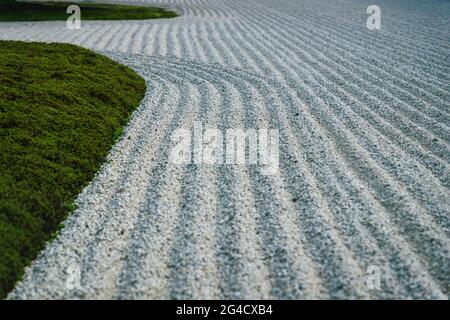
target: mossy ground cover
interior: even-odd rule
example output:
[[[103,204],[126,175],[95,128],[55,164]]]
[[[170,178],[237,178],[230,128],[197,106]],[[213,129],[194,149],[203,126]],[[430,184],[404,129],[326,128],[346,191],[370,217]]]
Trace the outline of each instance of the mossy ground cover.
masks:
[[[4,297],[12,288],[17,279],[22,275],[24,267],[33,259],[58,228],[63,220],[73,209],[74,199],[99,169],[112,145],[121,133],[131,114],[143,97],[146,88],[144,79],[130,69],[94,52],[74,45],[30,43],[11,41],[0,41],[0,274],[0,297]]]
[[[83,3],[57,2],[20,2],[12,0],[0,0],[0,21],[38,21],[65,20],[70,16],[66,12],[67,7],[71,4],[75,4],[79,6],[81,10],[81,20],[138,20],[147,19],[170,18],[178,16],[175,12],[161,8],[142,6],[121,5],[111,4]]]

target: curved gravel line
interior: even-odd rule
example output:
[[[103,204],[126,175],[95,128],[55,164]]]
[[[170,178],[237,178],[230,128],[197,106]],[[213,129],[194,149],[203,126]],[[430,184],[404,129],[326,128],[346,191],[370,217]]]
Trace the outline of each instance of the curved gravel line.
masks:
[[[74,43],[100,52],[137,70],[146,79],[149,91],[99,173],[77,198],[78,209],[68,218],[59,236],[42,251],[8,298],[13,299],[169,299],[224,298],[228,299],[403,298],[448,299],[450,291],[450,167],[450,96],[449,92],[450,48],[447,37],[450,24],[437,25],[432,19],[449,20],[448,10],[437,10],[434,1],[382,1],[383,12],[390,12],[378,33],[365,29],[365,6],[359,1],[257,0],[169,0],[144,2],[175,8],[182,16],[163,20],[83,22],[83,30],[67,30],[60,22],[0,23],[0,39]],[[172,135],[177,128],[192,128],[196,120],[206,128],[279,129],[279,171],[268,177],[255,165],[175,165],[168,160],[173,146]],[[381,268],[381,289],[371,289],[366,283],[369,266]],[[69,284],[74,267],[80,274],[76,288]],[[418,16],[423,25],[413,23]]]

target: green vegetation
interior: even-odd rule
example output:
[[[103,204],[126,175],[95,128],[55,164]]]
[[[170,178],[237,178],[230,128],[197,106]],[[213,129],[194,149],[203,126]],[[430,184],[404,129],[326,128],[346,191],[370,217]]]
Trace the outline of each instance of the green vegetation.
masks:
[[[52,236],[65,218],[74,208],[74,199],[99,169],[113,143],[121,133],[132,112],[143,98],[146,87],[144,79],[128,68],[92,51],[68,44],[46,44],[9,41],[0,41],[0,276],[0,298],[5,296],[12,288],[15,282],[22,274],[25,267]]]
[[[17,2],[13,0],[0,0],[0,21],[38,21],[61,20],[66,20],[70,15],[66,13],[67,7],[72,4],[76,4],[81,8],[81,20],[139,20],[146,19],[169,18],[176,17],[177,13],[160,8],[139,6],[87,3],[53,2],[41,2],[37,3],[25,2]]]

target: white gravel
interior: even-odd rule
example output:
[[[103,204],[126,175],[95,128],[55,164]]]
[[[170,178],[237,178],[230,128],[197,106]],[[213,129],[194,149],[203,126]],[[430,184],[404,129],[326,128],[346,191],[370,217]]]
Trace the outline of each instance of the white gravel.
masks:
[[[450,165],[450,3],[430,0],[376,1],[382,9],[382,30],[369,32],[366,27],[368,1],[284,0],[171,0],[163,1],[136,1],[176,8],[182,16],[171,20],[83,22],[83,30],[66,30],[64,22],[0,23],[0,39],[72,43],[96,50],[136,69],[148,82],[147,95],[97,176],[76,199],[79,207],[69,219],[58,237],[46,247],[11,293],[9,299],[80,298],[84,299],[245,298],[448,298],[450,291]],[[205,127],[230,128],[274,128],[280,131],[280,171],[274,176],[265,176],[256,166],[208,165],[175,166],[169,160],[174,129],[193,126],[194,121],[202,121]],[[381,271],[381,289],[367,287],[367,267],[378,266]],[[80,268],[79,286],[70,285],[74,275],[67,270]]]

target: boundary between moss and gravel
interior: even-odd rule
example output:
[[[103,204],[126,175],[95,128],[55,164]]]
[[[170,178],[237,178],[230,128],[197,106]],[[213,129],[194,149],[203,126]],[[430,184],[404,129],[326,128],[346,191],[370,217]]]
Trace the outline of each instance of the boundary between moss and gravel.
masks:
[[[100,167],[113,144],[121,134],[131,115],[143,98],[146,90],[145,80],[129,68],[92,51],[70,44],[50,44],[9,41],[0,41],[0,129],[0,298],[4,298],[21,276],[25,267],[54,235],[64,220],[74,209],[74,199],[92,179]]]

